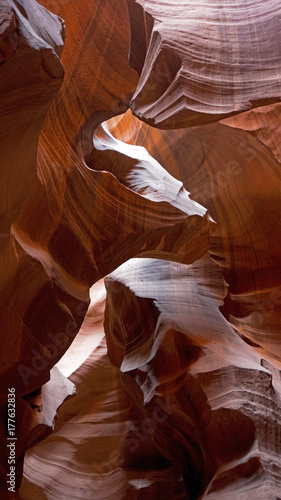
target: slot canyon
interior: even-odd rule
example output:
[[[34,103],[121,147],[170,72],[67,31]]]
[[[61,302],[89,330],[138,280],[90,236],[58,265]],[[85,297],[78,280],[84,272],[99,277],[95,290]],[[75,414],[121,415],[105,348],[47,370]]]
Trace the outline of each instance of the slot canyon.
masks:
[[[1,146],[0,287],[0,400],[0,500],[281,500],[281,20],[281,3],[277,0],[7,0],[0,0],[0,142]]]

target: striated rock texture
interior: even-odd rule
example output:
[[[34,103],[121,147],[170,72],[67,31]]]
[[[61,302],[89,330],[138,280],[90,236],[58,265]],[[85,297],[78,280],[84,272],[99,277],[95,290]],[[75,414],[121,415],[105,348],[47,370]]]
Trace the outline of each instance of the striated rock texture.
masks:
[[[108,124],[109,129],[115,126],[116,133],[125,140],[132,142],[138,137],[138,141],[168,170],[191,190],[191,197],[208,208],[210,214],[217,223],[217,229],[210,237],[210,254],[223,271],[224,278],[229,286],[221,309],[224,315],[233,324],[248,343],[253,343],[261,352],[280,364],[280,280],[281,276],[280,261],[280,170],[277,158],[278,148],[271,138],[276,127],[275,122],[280,112],[279,104],[251,111],[253,128],[257,127],[256,123],[263,117],[263,122],[259,124],[259,134],[264,140],[258,140],[255,135],[241,129],[241,123],[249,123],[249,113],[239,115],[215,124],[189,130],[169,131],[155,131],[137,120],[128,113],[116,123],[112,122]],[[188,161],[189,168],[184,168],[183,163],[184,159]],[[277,117],[270,121],[267,117]],[[155,140],[151,142],[151,132]]]
[[[194,264],[187,266],[161,261],[132,260],[122,266],[106,280],[108,291],[105,326],[108,339],[108,355],[122,372],[124,386],[133,404],[141,409],[142,418],[151,420],[153,440],[166,457],[175,463],[185,483],[187,498],[200,498],[206,487],[204,498],[251,498],[254,492],[260,498],[277,498],[280,486],[280,469],[278,463],[280,412],[280,378],[275,379],[269,371],[271,364],[262,359],[241,339],[235,330],[218,311],[221,298],[217,290],[223,289],[216,266],[210,259],[205,257]],[[153,418],[153,412],[160,401],[170,410],[164,422]],[[130,311],[132,306],[137,313],[135,322],[130,321]],[[144,312],[146,317],[141,328],[138,319]],[[117,304],[116,289],[123,300]]]
[[[170,128],[192,126],[212,121],[216,121],[224,116],[279,100],[280,94],[280,47],[278,41],[278,34],[280,27],[280,5],[278,0],[263,1],[237,0],[230,2],[220,0],[195,2],[191,0],[181,0],[177,2],[170,0],[127,0],[129,8],[132,31],[130,57],[130,61],[140,74],[140,78],[131,102],[132,111],[141,119],[152,125],[163,128]]]
[[[280,170],[280,103],[281,88],[279,31],[281,9],[278,0],[218,2],[115,0],[104,2],[64,0],[0,0],[0,72],[1,212],[0,227],[1,279],[0,340],[1,344],[0,393],[1,436],[0,498],[64,500],[85,498],[106,499],[249,499],[272,500],[280,497],[280,371],[281,367]],[[11,455],[7,439],[12,437],[15,424],[15,478],[7,484]],[[7,402],[10,391],[15,395],[15,418]]]

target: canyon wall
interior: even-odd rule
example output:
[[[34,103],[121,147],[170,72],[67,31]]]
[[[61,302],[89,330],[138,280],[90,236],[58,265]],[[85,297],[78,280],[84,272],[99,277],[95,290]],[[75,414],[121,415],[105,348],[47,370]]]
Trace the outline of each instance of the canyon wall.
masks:
[[[1,297],[1,450],[0,483],[1,498],[64,500],[69,499],[211,499],[272,500],[280,498],[280,373],[281,289],[280,246],[281,236],[280,115],[281,78],[279,33],[281,8],[278,1],[194,1],[114,0],[107,1],[71,0],[0,0],[0,79],[1,203],[0,235]]]

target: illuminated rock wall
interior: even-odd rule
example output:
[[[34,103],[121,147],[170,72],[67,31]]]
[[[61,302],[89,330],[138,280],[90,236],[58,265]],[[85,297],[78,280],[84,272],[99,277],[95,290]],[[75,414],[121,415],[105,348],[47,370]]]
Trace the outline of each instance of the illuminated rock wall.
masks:
[[[281,306],[280,265],[280,93],[280,2],[214,2],[123,0],[100,1],[50,0],[1,0],[0,5],[1,206],[0,248],[1,256],[1,439],[0,498],[19,498],[24,453],[26,457],[20,493],[21,499],[154,499],[276,499],[280,490],[280,310]],[[12,438],[13,424],[16,428],[15,464],[16,470],[15,492],[8,491],[9,451],[7,437]],[[9,388],[15,395],[15,416],[7,423]]]

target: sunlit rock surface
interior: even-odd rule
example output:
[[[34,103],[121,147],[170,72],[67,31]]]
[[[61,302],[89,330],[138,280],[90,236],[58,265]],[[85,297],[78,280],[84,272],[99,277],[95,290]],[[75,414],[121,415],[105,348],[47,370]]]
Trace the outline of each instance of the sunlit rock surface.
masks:
[[[280,27],[280,5],[278,0],[263,1],[237,0],[230,2],[213,1],[173,0],[127,0],[129,9],[132,31],[130,61],[140,74],[140,79],[132,100],[131,108],[137,116],[151,124],[163,128],[169,128],[191,126],[216,120],[224,116],[278,100],[280,96],[280,46],[278,42],[278,34]]]
[[[235,326],[246,341],[267,355],[280,364],[281,297],[280,288],[281,271],[280,262],[280,244],[281,230],[279,217],[281,183],[277,141],[273,140],[280,108],[277,104],[233,117],[219,123],[187,130],[162,131],[153,129],[137,120],[128,112],[120,119],[111,120],[108,125],[110,130],[124,140],[132,143],[137,139],[170,173],[182,181],[184,186],[191,192],[190,197],[208,208],[210,215],[217,223],[217,229],[211,236],[210,254],[222,270],[224,278],[229,287],[221,309],[224,315]],[[253,131],[248,133],[250,115]],[[256,128],[263,139],[259,140],[255,132]],[[240,126],[245,123],[245,130]]]
[[[0,0],[1,217],[0,224],[1,432],[0,498],[18,498],[27,499],[168,499],[275,499],[280,497],[280,369],[281,365],[280,172],[280,13],[279,1],[213,2],[125,0],[98,2],[67,0]],[[8,388],[16,389],[16,491],[7,491],[8,455],[7,440]]]
[[[254,493],[260,498],[277,498],[280,486],[280,467],[278,463],[278,452],[280,444],[280,377],[269,372],[275,369],[241,339],[236,330],[218,311],[223,295],[222,274],[209,258],[205,258],[189,266],[166,262],[140,259],[131,260],[106,279],[108,294],[105,318],[105,329],[108,340],[108,353],[114,364],[120,367],[123,377],[123,384],[134,406],[139,408],[143,419],[148,419],[152,424],[154,441],[161,451],[178,467],[185,482],[186,498],[199,498],[206,488],[204,498],[251,498]],[[160,402],[170,410],[165,421],[153,421],[153,412]],[[129,316],[132,305],[136,313],[135,322]],[[141,328],[138,320],[139,314],[144,320]],[[117,295],[122,297],[122,301],[116,300]]]

